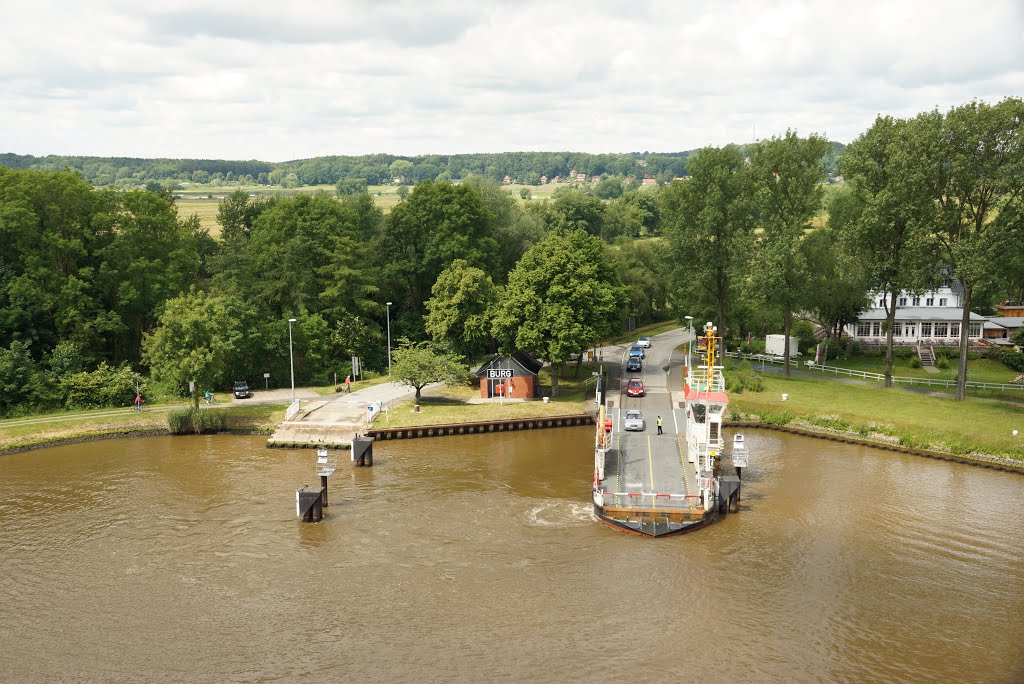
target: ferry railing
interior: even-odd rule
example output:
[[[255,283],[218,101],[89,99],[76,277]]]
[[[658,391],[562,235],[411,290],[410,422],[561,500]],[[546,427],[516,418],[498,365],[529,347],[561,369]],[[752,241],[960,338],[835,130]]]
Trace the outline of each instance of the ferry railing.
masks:
[[[867,371],[823,365],[814,364],[807,367],[809,371],[856,378],[880,382],[884,382],[884,374]],[[923,378],[893,375],[892,380],[893,384],[938,387],[948,389],[956,389],[956,380]],[[999,391],[1012,390],[1020,391],[1024,389],[1024,384],[994,383],[974,381],[966,381],[967,388]],[[783,361],[770,356],[749,354],[743,354],[736,352],[725,352],[724,356],[757,362],[782,365]],[[791,359],[791,366],[796,367],[800,366],[797,361]]]
[[[707,381],[707,366],[693,367],[689,381],[691,388],[699,392],[725,392],[725,384],[724,377],[720,368],[714,368],[711,383]]]

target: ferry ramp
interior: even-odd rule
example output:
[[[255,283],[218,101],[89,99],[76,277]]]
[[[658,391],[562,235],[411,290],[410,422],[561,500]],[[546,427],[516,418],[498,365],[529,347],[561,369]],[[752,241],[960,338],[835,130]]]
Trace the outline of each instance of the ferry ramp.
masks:
[[[673,404],[671,390],[673,378],[682,374],[683,356],[674,349],[685,340],[686,332],[679,330],[654,337],[652,347],[647,348],[642,373],[627,373],[619,371],[621,392],[609,401],[608,411],[614,422],[613,444],[606,458],[604,492],[613,492],[612,496],[605,495],[605,506],[610,514],[616,509],[637,509],[681,513],[699,509],[697,476],[693,465],[686,461],[684,409]],[[627,432],[623,430],[623,419],[628,409],[639,409],[645,417],[647,427],[641,432]],[[646,389],[645,397],[628,397],[624,391],[629,377],[640,377]],[[657,416],[662,418],[663,434],[657,435]],[[625,369],[624,361],[618,368]]]

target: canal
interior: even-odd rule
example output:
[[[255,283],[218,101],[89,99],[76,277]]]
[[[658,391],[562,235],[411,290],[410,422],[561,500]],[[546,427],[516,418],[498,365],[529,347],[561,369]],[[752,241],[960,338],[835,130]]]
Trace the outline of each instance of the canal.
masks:
[[[326,522],[304,525],[295,519],[295,487],[314,482],[313,451],[266,450],[264,437],[213,436],[99,441],[0,457],[0,678],[6,681],[77,680],[132,681],[494,681],[695,681],[901,681],[954,680],[1007,683],[1024,679],[1024,477],[792,435],[746,431],[753,458],[744,479],[742,512],[686,536],[652,540],[618,533],[591,519],[592,430],[573,428],[380,443],[372,469],[354,469],[346,460],[333,478]]]

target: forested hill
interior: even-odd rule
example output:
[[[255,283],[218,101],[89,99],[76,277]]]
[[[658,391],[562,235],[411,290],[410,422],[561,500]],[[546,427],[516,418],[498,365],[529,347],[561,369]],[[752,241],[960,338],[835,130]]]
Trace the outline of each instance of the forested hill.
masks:
[[[277,185],[311,185],[334,184],[343,179],[359,179],[370,185],[386,184],[397,178],[408,185],[427,180],[459,179],[474,174],[501,181],[506,175],[518,183],[539,184],[542,176],[566,178],[572,171],[590,176],[613,175],[640,178],[650,176],[662,183],[688,174],[688,160],[695,150],[670,153],[595,154],[571,152],[519,152],[476,154],[401,156],[386,154],[354,156],[328,156],[277,163],[254,160],[157,159],[49,155],[45,157],[0,153],[0,164],[15,169],[29,169],[46,171],[71,169],[79,173],[93,186],[138,187],[151,183],[232,181]],[[833,152],[826,160],[827,172],[834,173],[836,160],[844,148],[843,144],[832,142]]]

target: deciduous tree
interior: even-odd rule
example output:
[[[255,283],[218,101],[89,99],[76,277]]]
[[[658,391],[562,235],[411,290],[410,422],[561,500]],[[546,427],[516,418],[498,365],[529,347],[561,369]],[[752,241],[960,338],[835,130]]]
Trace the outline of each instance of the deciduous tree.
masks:
[[[1024,244],[1024,226],[1011,218],[1024,200],[1024,99],[1008,98],[994,105],[976,102],[952,108],[945,116],[936,111],[920,115],[917,120],[930,147],[920,160],[928,169],[937,208],[934,236],[951,271],[963,286],[959,368],[956,395],[957,400],[965,399],[970,316],[974,292],[993,280],[993,266],[998,246],[1007,242],[1007,235],[1017,236],[1009,241],[1018,245]]]
[[[715,321],[723,336],[728,337],[730,331],[728,313],[746,274],[752,253],[755,216],[751,173],[736,147],[714,148],[703,148],[690,163],[691,180],[671,184],[661,190],[665,216],[665,232],[670,254],[670,282],[677,301],[709,302],[715,311]]]
[[[468,378],[468,369],[464,363],[454,355],[425,344],[411,344],[407,342],[393,351],[392,379],[415,389],[415,400],[418,405],[421,398],[421,391],[427,384],[440,383],[451,385],[463,382]]]
[[[191,396],[195,409],[199,404],[199,388],[215,387],[234,349],[231,332],[237,323],[229,316],[223,299],[192,291],[167,302],[156,330],[144,337],[144,359],[155,379],[184,394],[190,380],[196,382],[195,389]]]
[[[767,306],[777,309],[782,315],[785,335],[784,366],[786,375],[790,373],[789,341],[794,311],[806,304],[808,265],[800,246],[809,222],[821,207],[823,193],[821,183],[824,178],[823,160],[829,149],[829,143],[816,135],[801,140],[794,131],[788,131],[785,136],[760,143],[751,150],[751,170],[759,225],[762,229],[756,244],[757,256],[751,263],[750,291]]]
[[[563,233],[552,234],[526,252],[512,273],[496,310],[493,332],[505,351],[527,350],[552,364],[552,394],[557,395],[559,369],[569,361],[570,354],[581,352],[600,338],[611,334],[621,322],[625,292],[600,240],[579,229]]]
[[[492,338],[492,309],[497,300],[498,292],[489,275],[480,269],[469,266],[464,260],[457,260],[440,274],[432,289],[432,296],[426,303],[427,311],[425,327],[436,343],[444,344],[470,361],[483,350]]]
[[[921,159],[925,147],[921,144],[920,127],[915,122],[878,116],[871,128],[849,145],[840,161],[840,168],[849,185],[848,189],[833,195],[830,205],[830,226],[847,259],[857,264],[866,275],[870,289],[882,298],[886,316],[885,387],[892,385],[893,336],[898,297],[901,291],[921,291],[938,276],[935,256],[930,244],[929,236],[934,209],[926,168]]]

